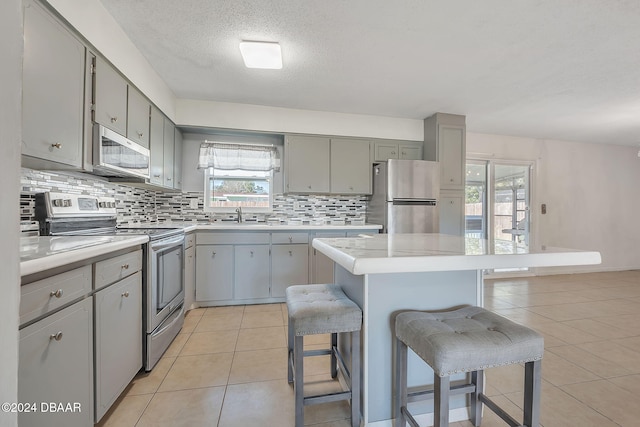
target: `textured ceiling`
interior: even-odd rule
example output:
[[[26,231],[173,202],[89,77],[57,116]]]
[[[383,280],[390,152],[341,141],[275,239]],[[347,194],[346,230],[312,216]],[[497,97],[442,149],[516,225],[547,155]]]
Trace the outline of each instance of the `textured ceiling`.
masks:
[[[403,0],[399,1],[377,0],[100,0],[178,97],[314,110],[421,119],[438,111],[466,115],[468,131],[540,138],[633,145],[640,145],[640,3],[636,0],[543,0],[526,2],[503,0]],[[283,49],[283,70],[245,69],[238,47],[240,40],[279,41]]]

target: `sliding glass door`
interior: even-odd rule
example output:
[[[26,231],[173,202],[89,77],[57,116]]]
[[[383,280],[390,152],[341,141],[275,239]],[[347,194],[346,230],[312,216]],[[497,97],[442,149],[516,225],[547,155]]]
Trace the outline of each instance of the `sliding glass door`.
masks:
[[[528,247],[531,229],[529,206],[530,202],[532,162],[518,162],[520,161],[468,159],[466,165],[465,232],[466,236],[486,238],[492,245],[496,239],[513,241]]]

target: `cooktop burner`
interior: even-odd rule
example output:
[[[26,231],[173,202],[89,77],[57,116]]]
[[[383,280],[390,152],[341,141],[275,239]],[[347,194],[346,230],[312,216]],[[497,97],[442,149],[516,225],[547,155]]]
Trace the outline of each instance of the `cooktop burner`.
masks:
[[[182,228],[139,227],[116,227],[116,203],[114,198],[67,194],[53,192],[36,194],[36,216],[39,222],[41,235],[64,235],[68,236],[95,235],[107,236],[120,235],[148,235],[150,240],[156,240],[185,233]]]

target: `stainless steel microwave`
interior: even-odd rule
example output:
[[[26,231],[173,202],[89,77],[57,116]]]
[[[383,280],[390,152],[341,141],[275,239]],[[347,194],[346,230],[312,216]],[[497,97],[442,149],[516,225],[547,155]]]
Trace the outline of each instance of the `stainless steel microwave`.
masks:
[[[99,175],[110,177],[139,177],[147,179],[150,177],[150,151],[146,148],[99,124],[94,124],[94,131],[93,140],[94,144],[93,151],[94,162],[93,173]]]

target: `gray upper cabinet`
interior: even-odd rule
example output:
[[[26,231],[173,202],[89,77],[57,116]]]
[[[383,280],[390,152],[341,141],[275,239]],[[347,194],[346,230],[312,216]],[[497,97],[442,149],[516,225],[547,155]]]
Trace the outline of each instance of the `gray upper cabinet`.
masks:
[[[163,114],[156,107],[152,106],[151,108],[150,131],[150,183],[157,185],[164,185],[164,175],[163,171],[164,167],[164,125],[165,119]]]
[[[174,168],[175,130],[175,125],[165,117],[164,122],[164,158],[163,162],[164,186],[172,189],[174,185],[174,176],[173,172]]]
[[[412,144],[408,142],[402,143],[396,143],[392,141],[387,141],[383,142],[376,142],[374,145],[374,161],[385,161],[389,159],[422,160],[422,144],[418,143]]]
[[[183,138],[182,134],[180,130],[176,128],[175,130],[174,147],[174,157],[173,168],[174,182],[173,189],[182,189],[182,158],[183,142]]]
[[[285,191],[295,193],[329,193],[330,189],[330,139],[325,137],[305,136],[291,136],[287,135],[285,139]]]
[[[464,190],[465,180],[466,144],[466,133],[465,116],[441,113],[437,113],[424,120],[425,148],[425,160],[440,161],[440,167],[441,177],[440,181],[441,189],[446,190]]]
[[[371,173],[372,167],[370,159],[370,142],[365,140],[349,139],[340,138],[338,139],[331,139],[330,172],[330,192],[337,194],[371,194]]]
[[[149,148],[150,106],[150,103],[138,90],[129,85],[128,90],[127,131],[127,137],[134,142],[135,142],[146,148]]]
[[[441,164],[441,188],[446,189],[463,189],[465,183],[464,166],[465,152],[464,148],[465,134],[465,130],[463,126],[455,126],[441,125],[438,127],[439,139],[439,160]]]
[[[30,0],[24,0],[24,51],[23,74],[22,143],[22,154],[75,168],[82,167],[85,64],[85,47],[64,27],[39,4]]]
[[[95,89],[94,96],[95,110],[94,121],[124,136],[127,136],[127,91],[128,85],[124,78],[113,68],[101,58],[97,56],[95,68]]]

